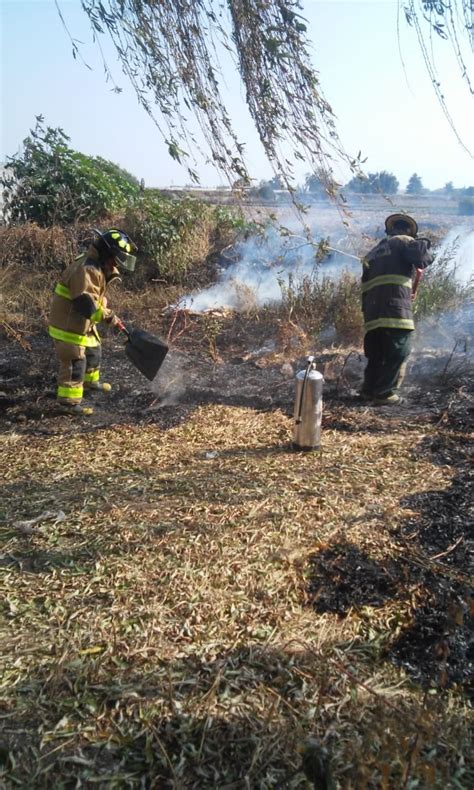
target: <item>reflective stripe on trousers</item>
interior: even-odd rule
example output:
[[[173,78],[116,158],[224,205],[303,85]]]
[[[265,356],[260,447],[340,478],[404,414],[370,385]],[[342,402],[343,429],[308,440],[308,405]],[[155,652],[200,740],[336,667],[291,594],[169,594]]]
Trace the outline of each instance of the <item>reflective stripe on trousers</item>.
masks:
[[[371,331],[377,329],[390,329],[413,330],[415,327],[413,319],[397,318],[380,318],[364,323],[364,333],[366,334]]]
[[[89,383],[99,382],[100,375],[100,371],[97,367],[96,369],[87,370],[84,377],[84,382],[86,383],[91,382]]]
[[[81,385],[76,387],[58,386],[57,389],[57,398],[77,401],[81,402],[83,395],[83,386]]]
[[[82,346],[55,340],[55,348],[59,363],[56,394],[58,400],[67,403],[80,403],[83,396],[83,384],[86,367],[86,349]]]

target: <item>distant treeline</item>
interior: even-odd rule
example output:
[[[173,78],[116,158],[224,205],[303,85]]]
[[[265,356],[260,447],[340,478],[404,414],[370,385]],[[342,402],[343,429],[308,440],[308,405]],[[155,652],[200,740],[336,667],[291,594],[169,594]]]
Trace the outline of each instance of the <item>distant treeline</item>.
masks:
[[[354,177],[346,184],[341,186],[341,191],[356,194],[373,194],[392,195],[400,191],[400,183],[394,174],[387,171],[382,171]],[[423,185],[421,177],[415,173],[410,177],[405,188],[401,191],[409,195],[425,195],[430,194],[451,197],[474,197],[474,186],[465,187],[456,189],[451,181],[446,183],[443,187],[434,190],[430,190]],[[255,194],[264,199],[269,198],[285,189],[279,177],[268,180],[263,180],[256,186],[249,186],[239,181],[232,186],[237,189],[244,189],[251,195]],[[316,197],[326,197],[326,192],[324,182],[317,174],[307,174],[304,183],[296,188],[296,194],[301,196],[308,195]]]
[[[195,186],[174,190],[145,190],[145,183],[118,165],[99,157],[87,156],[69,147],[70,139],[62,129],[45,126],[43,116],[37,116],[35,127],[24,141],[21,151],[9,159],[0,174],[0,184],[3,189],[3,216],[8,223],[37,222],[41,225],[68,223],[109,215],[134,204],[145,195],[159,201],[177,194],[182,197],[184,193],[196,198],[197,194],[206,202],[225,203],[225,190],[196,190]],[[334,181],[328,183],[327,174],[323,171],[307,174],[303,183],[290,191],[279,176],[253,184],[244,179],[237,180],[227,194],[233,199],[236,193],[245,200],[284,203],[293,199],[302,204],[319,200],[331,200],[334,196]],[[338,187],[341,200],[371,195],[387,196],[397,194],[401,185],[393,173],[384,170],[354,177],[347,183]],[[451,181],[432,191],[425,188],[419,175],[413,172],[402,193],[412,196],[441,196],[457,202],[457,213],[471,216],[474,212],[474,186],[456,189]]]
[[[400,183],[394,174],[386,171],[382,171],[354,177],[347,183],[340,186],[340,194],[349,199],[353,196],[376,195],[384,196],[397,194],[400,190]],[[444,197],[458,201],[457,209],[459,214],[474,214],[474,186],[455,188],[452,181],[447,182],[444,186],[434,190],[425,188],[419,175],[414,173],[401,193],[412,196],[425,196],[429,195]],[[249,185],[239,179],[233,186],[233,190],[240,190],[247,198],[273,202],[285,202],[290,199],[289,193],[282,183],[280,178],[277,176],[269,180],[263,180],[257,185]],[[330,199],[325,186],[324,178],[314,174],[308,174],[303,184],[296,187],[293,193],[294,198],[300,202]]]

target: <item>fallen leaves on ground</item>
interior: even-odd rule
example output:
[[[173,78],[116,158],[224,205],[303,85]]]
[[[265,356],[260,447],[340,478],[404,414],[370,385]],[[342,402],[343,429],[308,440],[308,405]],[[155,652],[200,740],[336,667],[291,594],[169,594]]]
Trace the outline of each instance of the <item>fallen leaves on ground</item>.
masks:
[[[458,533],[433,544],[427,499],[436,502],[440,517],[451,489],[465,483],[465,459],[442,463],[432,452],[416,452],[441,433],[433,424],[401,418],[389,426],[383,414],[360,410],[355,426],[352,410],[327,407],[322,452],[291,452],[291,421],[280,411],[263,412],[223,404],[197,407],[184,423],[166,431],[155,425],[117,425],[62,437],[5,433],[2,438],[4,492],[1,534],[4,606],[1,758],[5,779],[17,785],[58,786],[241,788],[306,787],[307,777],[300,752],[309,737],[317,740],[340,787],[400,787],[465,786],[469,730],[460,659],[451,667],[449,655],[468,619],[463,541],[443,557],[431,560],[455,543]],[[440,604],[447,614],[425,660],[422,644],[410,652],[408,637],[431,600],[430,617]],[[30,534],[19,535],[14,523],[27,523],[44,513],[65,515],[48,520]],[[450,441],[449,426],[443,429],[447,449]]]

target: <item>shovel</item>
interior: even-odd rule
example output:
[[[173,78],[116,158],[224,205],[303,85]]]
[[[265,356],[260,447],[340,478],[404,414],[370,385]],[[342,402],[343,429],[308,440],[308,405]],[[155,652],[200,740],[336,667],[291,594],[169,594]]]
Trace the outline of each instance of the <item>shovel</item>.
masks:
[[[127,341],[125,344],[125,350],[128,357],[132,363],[148,380],[153,381],[157,373],[163,362],[168,351],[168,346],[157,337],[143,330],[128,328],[121,322],[116,326],[127,335]]]

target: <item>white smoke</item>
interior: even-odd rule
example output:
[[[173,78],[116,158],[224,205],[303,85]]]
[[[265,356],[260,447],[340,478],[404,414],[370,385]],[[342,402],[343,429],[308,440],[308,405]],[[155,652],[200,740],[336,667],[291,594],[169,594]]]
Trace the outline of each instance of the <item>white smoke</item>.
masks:
[[[452,256],[455,269],[455,276],[461,283],[467,283],[474,273],[474,228],[461,225],[451,229],[436,250],[436,256],[438,260],[443,258]]]
[[[433,314],[417,321],[417,330],[414,337],[414,351],[450,352],[463,363],[474,360],[474,305],[471,298],[456,308]],[[446,235],[435,250],[436,255],[433,267],[438,265],[445,266],[447,274],[463,286],[467,286],[472,280],[474,273],[474,229],[461,225],[452,228]],[[429,270],[426,276],[429,277]]]
[[[283,235],[275,225],[266,230],[264,237],[256,235],[235,244],[231,253],[223,257],[223,265],[216,283],[194,295],[187,295],[180,300],[178,307],[199,312],[213,309],[226,308],[240,310],[251,301],[258,307],[281,301],[282,295],[282,286],[288,285],[290,278],[297,280],[310,276],[337,278],[344,269],[360,274],[360,263],[352,253],[346,255],[344,251],[331,251],[324,260],[318,261],[317,253],[318,245],[296,234]],[[312,237],[318,238],[315,232]]]
[[[185,376],[187,361],[185,356],[176,351],[172,353],[168,352],[155,378],[151,384],[151,389],[160,401],[150,410],[155,410],[164,406],[174,405],[183,400],[186,391]]]
[[[184,296],[178,306],[183,309],[191,309],[197,312],[201,312],[212,309],[225,308],[239,310],[243,307],[247,297],[251,295],[253,300],[259,307],[281,299],[281,291],[278,279],[284,276],[284,271],[275,264],[274,268],[258,267],[251,261],[244,259],[240,262],[232,265],[221,274],[216,283],[193,296]]]
[[[318,244],[285,229],[282,233],[278,226],[274,225],[266,229],[265,235],[255,235],[239,241],[222,255],[222,264],[217,282],[197,293],[184,296],[177,305],[180,309],[188,309],[198,312],[224,308],[240,310],[250,306],[262,306],[282,301],[282,288],[288,284],[291,277],[295,283],[307,277],[338,279],[342,273],[348,271],[358,277],[361,272],[361,265],[354,250],[363,255],[367,247],[367,242],[361,238],[356,242],[348,237],[338,238],[334,246],[329,238],[329,254],[320,261],[317,256]],[[454,277],[464,283],[473,275],[474,249],[474,229],[461,224],[451,229],[436,249],[436,260],[446,257],[455,270]],[[324,235],[313,227],[312,232],[313,239],[318,239]]]

